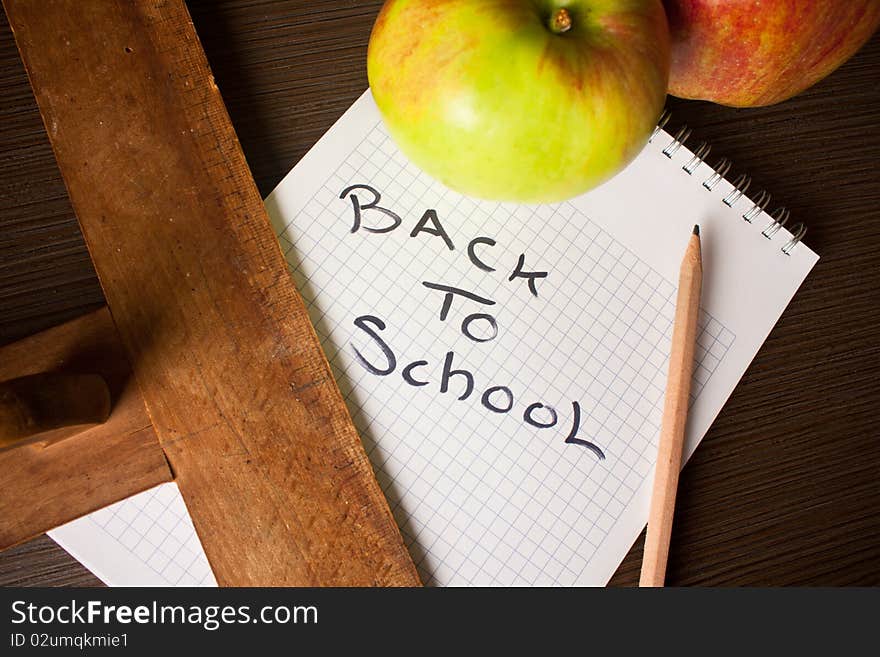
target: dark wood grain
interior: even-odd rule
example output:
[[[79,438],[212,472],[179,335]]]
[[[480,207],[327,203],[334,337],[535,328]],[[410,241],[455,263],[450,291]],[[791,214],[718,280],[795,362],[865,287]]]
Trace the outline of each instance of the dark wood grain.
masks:
[[[805,241],[823,256],[773,332],[682,475],[666,582],[684,585],[879,585],[880,573],[880,437],[876,417],[880,402],[880,331],[878,327],[880,252],[880,184],[876,168],[880,158],[880,38],[876,35],[854,58],[822,83],[794,99],[770,108],[738,110],[670,99],[675,124],[689,123],[696,137],[714,143],[713,156],[727,156],[773,194],[773,199],[811,227]],[[317,2],[252,0],[236,2],[190,2],[193,18],[260,191],[264,196],[366,87],[365,56],[370,27],[381,2]],[[0,197],[0,342],[26,335],[92,308],[103,301],[5,21],[0,17]],[[96,583],[93,576],[42,540],[0,554],[0,584]],[[611,583],[628,586],[637,583],[642,550],[639,540]]]

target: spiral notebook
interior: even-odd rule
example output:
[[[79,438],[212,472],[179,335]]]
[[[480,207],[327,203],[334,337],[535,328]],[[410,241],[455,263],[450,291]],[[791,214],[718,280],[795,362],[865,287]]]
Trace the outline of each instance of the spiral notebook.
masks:
[[[640,156],[623,172],[594,191],[562,204],[532,206],[478,201],[453,192],[420,171],[399,152],[387,132],[367,91],[276,188],[266,201],[283,250],[381,484],[424,582],[436,585],[600,585],[606,583],[646,523],[656,453],[680,259],[695,222],[701,225],[705,279],[685,455],[691,455],[818,256],[802,243],[803,225],[789,226],[785,209],[769,213],[769,193],[750,194],[748,176],[734,177],[730,161],[707,163],[708,145],[688,149],[686,128],[671,135],[659,127]],[[53,531],[52,536],[110,584],[212,584],[213,578],[176,488],[170,483]]]

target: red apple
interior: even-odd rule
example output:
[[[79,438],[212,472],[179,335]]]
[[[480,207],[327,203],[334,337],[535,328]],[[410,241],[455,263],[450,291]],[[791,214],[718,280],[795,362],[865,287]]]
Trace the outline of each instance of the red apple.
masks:
[[[580,194],[615,174],[642,150],[662,110],[666,98],[669,58],[668,30],[661,0],[387,0],[376,22],[369,45],[368,74],[373,95],[387,127],[402,152],[426,172],[459,192],[487,199],[532,202],[558,201]]]
[[[729,106],[744,107],[769,105],[788,99],[825,77],[849,58],[864,44],[880,24],[880,0],[664,0],[672,38],[672,62],[669,93],[678,97],[708,100]]]

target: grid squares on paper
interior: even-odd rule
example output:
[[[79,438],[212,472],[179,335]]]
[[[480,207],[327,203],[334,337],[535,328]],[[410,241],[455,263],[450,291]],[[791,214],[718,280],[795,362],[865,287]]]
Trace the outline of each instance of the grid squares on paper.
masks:
[[[96,511],[84,519],[125,548],[157,575],[167,585],[194,586],[214,585],[213,575],[182,498],[174,485],[164,484]]]
[[[652,470],[660,421],[676,288],[569,203],[531,207],[473,201],[446,189],[407,162],[378,123],[284,228],[279,239],[382,487],[424,581],[429,584],[564,585],[588,581],[589,563]],[[704,311],[701,316],[691,402],[698,398],[736,339],[732,332]],[[367,359],[387,364],[380,349],[353,326],[354,317],[369,314],[381,319],[385,328],[380,331],[400,361],[397,371],[381,378],[367,372],[351,355],[355,340]],[[340,193],[354,185],[370,185],[356,190],[361,208],[369,202],[394,212],[404,225],[388,233],[353,232],[352,199]],[[478,344],[463,337],[459,324],[468,312],[492,312],[500,329],[496,340]],[[455,297],[446,322],[438,319],[442,295],[424,288],[424,281],[456,286],[497,302],[488,308]],[[451,393],[440,394],[437,383],[445,354],[452,351],[455,365],[474,374],[476,394],[459,402],[465,377],[450,378]],[[410,238],[410,231],[427,209],[434,209],[456,243],[454,251],[429,234]],[[478,394],[493,384],[509,386],[517,402],[509,414],[491,413],[480,405]],[[550,429],[537,430],[523,423],[523,409],[531,401],[553,406],[558,422]],[[498,243],[482,252],[497,270],[491,274],[472,266],[464,252],[469,238],[491,236]],[[563,442],[572,425],[575,400],[583,410],[578,435],[599,444],[608,458],[600,462],[591,451]],[[547,278],[537,280],[538,298],[530,294],[523,279],[509,278],[519,255],[525,255],[524,271],[549,271]],[[427,386],[412,387],[400,377],[399,369],[416,358]],[[376,210],[360,218],[387,227],[389,214]]]

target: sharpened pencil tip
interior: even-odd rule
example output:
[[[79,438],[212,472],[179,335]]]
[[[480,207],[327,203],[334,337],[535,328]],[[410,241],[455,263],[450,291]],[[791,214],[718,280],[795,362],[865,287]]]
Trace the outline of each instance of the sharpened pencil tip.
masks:
[[[699,225],[695,225],[693,229],[693,234],[697,236],[700,236],[700,229]]]

